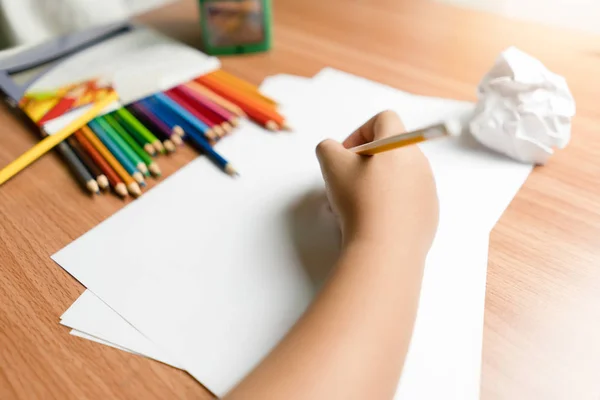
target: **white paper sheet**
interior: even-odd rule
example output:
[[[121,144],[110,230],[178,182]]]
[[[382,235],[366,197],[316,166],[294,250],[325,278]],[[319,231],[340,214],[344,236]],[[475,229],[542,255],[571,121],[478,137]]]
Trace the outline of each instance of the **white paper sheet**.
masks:
[[[393,104],[416,120],[415,116],[430,115],[435,107],[457,110],[455,102],[401,95],[393,99],[371,90],[367,98],[378,100],[365,106],[351,102],[333,110],[329,102],[326,118],[305,125],[299,117],[298,133],[287,137],[272,137],[248,127],[236,135],[236,139],[220,145],[219,150],[237,162],[244,178],[232,183],[203,160],[197,160],[163,184],[55,256],[57,262],[96,292],[152,340],[170,350],[189,372],[218,394],[222,394],[251,368],[284,333],[310,300],[313,290],[312,282],[299,263],[282,271],[297,252],[290,243],[290,226],[284,226],[285,216],[291,217],[285,205],[292,203],[309,188],[321,185],[313,152],[314,146],[322,136],[333,136],[341,139],[382,105],[386,108]],[[464,141],[440,142],[425,148],[436,174],[442,203],[442,222],[435,249],[451,248],[438,238],[468,238],[455,229],[450,233],[444,226],[454,226],[466,233],[468,220],[481,221],[464,211],[473,211],[462,203],[480,199],[472,188],[477,187],[486,193],[485,200],[495,197],[489,181],[503,180],[513,164],[468,144],[469,151],[464,151]],[[145,226],[143,214],[169,208],[175,219],[161,222],[159,227]],[[158,255],[151,246],[154,229],[163,232],[183,232],[171,244],[167,239]],[[115,247],[120,257],[99,258],[90,263],[87,251],[100,244]],[[429,376],[418,375],[411,379],[431,385],[430,377],[449,376],[450,372],[429,364]],[[140,254],[126,254],[132,237],[139,238]],[[403,378],[403,385],[409,393],[420,393],[411,389],[410,378]],[[121,247],[119,238],[129,237],[127,247]],[[436,315],[420,317],[418,321],[436,320]],[[290,184],[290,176],[302,176],[301,181]],[[456,393],[448,390],[445,398],[465,398],[452,396]],[[409,354],[419,354],[414,344]],[[408,117],[407,128],[416,128]],[[478,230],[486,235],[491,226]],[[529,171],[519,169],[524,179]],[[268,176],[268,185],[259,182]],[[346,88],[356,94],[356,86]],[[208,198],[204,188],[212,188]],[[145,259],[144,254],[152,254],[152,259]],[[114,259],[125,260],[117,266]],[[461,370],[453,364],[450,370]],[[314,133],[316,125],[322,130]],[[466,193],[475,197],[465,199]],[[449,284],[438,280],[438,285]],[[440,293],[431,293],[433,299]]]

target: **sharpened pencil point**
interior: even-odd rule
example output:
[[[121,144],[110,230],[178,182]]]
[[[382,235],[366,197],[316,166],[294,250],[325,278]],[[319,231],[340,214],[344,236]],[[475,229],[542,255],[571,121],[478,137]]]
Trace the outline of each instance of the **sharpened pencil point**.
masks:
[[[171,136],[171,140],[175,145],[180,146],[184,143],[181,137],[181,136],[174,134],[176,135]]]
[[[240,118],[238,117],[234,117],[229,120],[229,121],[231,125],[235,127],[239,125],[240,121]]]
[[[86,183],[86,186],[89,192],[93,194],[99,194],[100,192],[98,183],[94,180],[91,180]]]
[[[205,132],[206,137],[210,140],[214,140],[218,138],[218,137],[213,130],[210,129]]]
[[[167,151],[167,152],[172,153],[176,151],[176,147],[174,143],[170,140],[165,140],[163,143],[164,146]]]
[[[286,121],[282,126],[281,128],[286,131],[293,131],[293,129]]]
[[[108,179],[104,174],[100,175],[99,175],[96,180],[100,189],[103,190],[107,190],[110,186]]]
[[[213,130],[214,134],[216,137],[217,138],[223,137],[225,134],[225,130],[221,127],[223,126],[216,125],[212,127],[212,132]],[[208,136],[208,133],[207,134]]]
[[[152,144],[156,150],[157,152],[161,153],[165,153],[165,149],[163,145],[160,141],[157,140]]]
[[[153,162],[148,167],[149,171],[155,176],[159,176],[161,175],[161,171],[159,166],[157,163]]]
[[[147,143],[144,146],[144,150],[149,154],[152,156],[155,156],[156,154],[156,150],[151,144]]]
[[[224,169],[226,173],[233,177],[237,177],[241,176],[239,174],[231,164],[227,164]]]
[[[172,130],[172,133],[180,137],[184,137],[185,135],[185,131],[179,126],[174,126]]]
[[[133,172],[132,176],[137,183],[142,186],[145,186],[146,184],[143,176],[141,172],[138,171],[134,173]]]
[[[128,193],[126,185],[123,183],[118,183],[115,187],[114,189],[117,194],[121,197],[123,198],[127,197]],[[139,185],[138,188],[139,190]]]
[[[143,175],[148,176],[149,173],[148,168],[145,163],[141,162],[137,164],[136,167]]]
[[[266,129],[267,129],[270,131],[271,131],[275,132],[279,130],[279,127],[276,122],[272,121],[268,121],[265,125]]]
[[[226,122],[225,122],[221,125],[226,134],[228,134],[233,130],[233,126],[230,123]]]
[[[128,189],[130,194],[135,197],[138,197],[142,195],[142,192],[139,185],[135,182],[128,185]]]

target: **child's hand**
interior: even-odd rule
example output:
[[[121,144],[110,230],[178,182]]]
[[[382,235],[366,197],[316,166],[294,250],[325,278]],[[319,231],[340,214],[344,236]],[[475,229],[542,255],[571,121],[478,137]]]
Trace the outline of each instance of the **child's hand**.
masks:
[[[326,184],[330,203],[340,222],[345,244],[358,240],[387,245],[393,248],[417,248],[425,256],[431,246],[438,223],[438,203],[435,183],[428,160],[417,146],[410,146],[369,157],[357,155],[347,149],[366,143],[403,132],[404,127],[400,119],[394,112],[386,111],[375,116],[346,139],[343,145],[333,140],[325,140],[317,146],[317,154]]]

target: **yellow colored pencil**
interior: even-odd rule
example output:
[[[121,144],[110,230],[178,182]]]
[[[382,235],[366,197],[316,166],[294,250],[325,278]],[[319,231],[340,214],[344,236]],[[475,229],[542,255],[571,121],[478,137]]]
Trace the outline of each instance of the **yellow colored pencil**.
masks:
[[[0,171],[0,186],[11,178],[70,136],[84,125],[97,116],[106,107],[119,98],[117,92],[112,92],[111,94],[96,103],[86,112],[71,122],[65,127],[56,133],[48,136],[42,140],[11,163]]]
[[[350,150],[360,155],[373,155],[417,143],[432,139],[449,136],[459,136],[463,127],[459,121],[447,121],[447,122],[431,126],[410,132],[406,132],[351,148]]]

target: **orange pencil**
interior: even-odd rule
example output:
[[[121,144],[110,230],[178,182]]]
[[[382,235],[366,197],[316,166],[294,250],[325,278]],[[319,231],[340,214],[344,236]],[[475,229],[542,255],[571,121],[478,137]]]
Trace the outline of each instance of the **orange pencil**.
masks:
[[[226,84],[236,87],[263,102],[268,106],[275,108],[278,104],[276,101],[264,95],[259,91],[258,87],[240,78],[226,72],[222,70],[217,70],[206,75],[213,77],[218,80]]]
[[[229,87],[211,78],[204,76],[196,79],[202,84],[203,84],[218,94],[225,97],[236,104],[251,118],[268,129],[273,130],[278,130],[280,127],[286,129],[285,119],[279,114],[272,109],[264,107],[264,105],[257,102],[252,98]]]
[[[136,197],[142,195],[141,190],[137,182],[133,178],[116,159],[98,138],[88,126],[85,126],[80,129],[83,134],[92,144],[121,178],[126,185],[129,192]]]
[[[74,136],[81,146],[94,161],[107,178],[110,184],[118,195],[122,197],[126,197],[128,193],[127,188],[125,184],[116,172],[97,150],[94,146],[80,130],[75,133]]]

